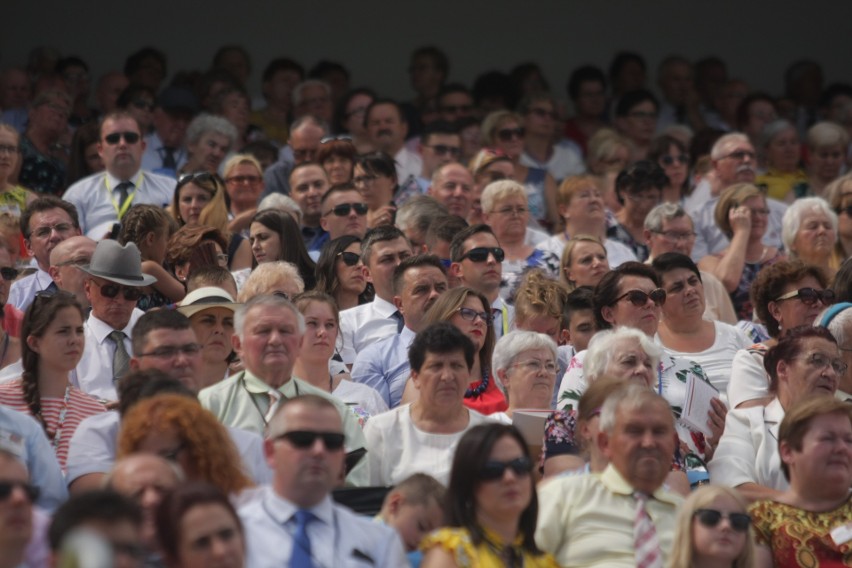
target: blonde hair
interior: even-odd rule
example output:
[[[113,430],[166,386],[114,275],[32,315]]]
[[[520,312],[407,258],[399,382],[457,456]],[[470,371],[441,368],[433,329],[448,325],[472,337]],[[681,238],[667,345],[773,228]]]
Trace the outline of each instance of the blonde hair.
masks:
[[[693,565],[694,550],[693,531],[693,517],[696,511],[712,503],[716,498],[725,496],[734,500],[738,505],[743,513],[747,513],[747,503],[735,489],[714,485],[706,485],[697,489],[689,495],[680,508],[675,525],[674,542],[666,568],[683,568]],[[754,565],[755,555],[755,548],[752,529],[749,528],[743,548],[732,564],[732,568],[750,568]]]
[[[575,283],[569,280],[567,275],[567,271],[572,259],[573,250],[579,242],[591,242],[597,244],[602,248],[605,258],[607,254],[606,248],[599,238],[591,235],[583,234],[577,234],[568,240],[563,250],[560,260],[560,279],[566,285],[569,292],[572,291],[577,287]]]
[[[748,199],[754,197],[761,197],[766,204],[766,199],[764,194],[757,186],[747,183],[740,183],[731,186],[724,190],[717,203],[714,212],[714,219],[717,225],[728,238],[732,238],[733,232],[729,218],[729,211],[741,205]]]
[[[224,178],[227,178],[231,170],[238,166],[238,165],[247,164],[253,165],[257,170],[259,175],[263,176],[263,169],[260,163],[253,155],[247,154],[235,154],[227,160],[225,162],[222,170]]]
[[[568,291],[562,283],[550,277],[542,269],[532,269],[525,274],[518,289],[515,300],[515,321],[526,321],[531,318],[542,315],[558,319],[561,327],[564,307],[567,301]]]
[[[575,194],[584,189],[591,187],[600,191],[600,184],[598,178],[592,175],[584,174],[566,177],[557,189],[556,199],[557,205],[566,206],[570,204]]]

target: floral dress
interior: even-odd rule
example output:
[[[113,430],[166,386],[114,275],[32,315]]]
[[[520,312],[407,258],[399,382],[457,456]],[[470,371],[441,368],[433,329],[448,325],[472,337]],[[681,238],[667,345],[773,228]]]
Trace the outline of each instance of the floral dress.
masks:
[[[534,554],[521,548],[522,538],[520,534],[511,545],[503,545],[499,537],[487,529],[483,529],[485,538],[478,546],[474,544],[467,529],[456,527],[439,529],[426,537],[421,543],[420,548],[425,552],[432,548],[437,547],[443,548],[452,555],[457,565],[461,568],[502,568],[506,567],[521,568],[557,568],[558,564],[549,553]]]

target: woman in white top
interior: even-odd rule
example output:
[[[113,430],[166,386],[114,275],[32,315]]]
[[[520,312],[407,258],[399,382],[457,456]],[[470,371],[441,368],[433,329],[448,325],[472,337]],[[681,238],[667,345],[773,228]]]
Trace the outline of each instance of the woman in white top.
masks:
[[[492,361],[492,369],[505,388],[508,407],[505,412],[495,413],[494,417],[508,423],[512,422],[513,412],[518,409],[550,409],[558,367],[556,343],[546,335],[530,331],[514,330],[503,336],[495,346]]]
[[[652,265],[661,278],[663,288],[666,292],[666,301],[662,306],[662,318],[657,330],[656,339],[671,356],[688,357],[701,365],[710,381],[719,393],[721,400],[727,403],[727,387],[731,374],[731,363],[738,350],[747,348],[751,343],[742,331],[726,323],[704,320],[705,300],[701,275],[695,263],[686,255],[672,252],[661,255],[653,261]]]

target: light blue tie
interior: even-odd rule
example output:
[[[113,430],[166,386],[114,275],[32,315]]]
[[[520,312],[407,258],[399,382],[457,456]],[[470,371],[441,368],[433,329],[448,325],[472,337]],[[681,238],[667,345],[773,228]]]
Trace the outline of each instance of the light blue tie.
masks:
[[[310,539],[307,530],[308,524],[317,517],[308,510],[298,509],[294,516],[296,523],[296,529],[293,538],[292,552],[289,563],[289,568],[313,568],[314,564],[312,559]]]

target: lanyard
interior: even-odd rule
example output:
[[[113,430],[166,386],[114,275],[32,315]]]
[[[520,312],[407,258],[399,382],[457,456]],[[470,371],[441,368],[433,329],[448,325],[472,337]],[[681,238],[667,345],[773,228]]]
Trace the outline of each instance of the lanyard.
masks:
[[[140,172],[134,185],[134,190],[128,197],[120,208],[118,203],[116,202],[112,193],[113,188],[110,187],[109,176],[105,175],[105,184],[109,198],[117,214],[119,221],[124,215],[132,204],[135,195],[143,180],[143,172]]]
[[[509,325],[508,308],[504,301],[501,306],[501,314],[503,335],[505,336],[509,331]]]

